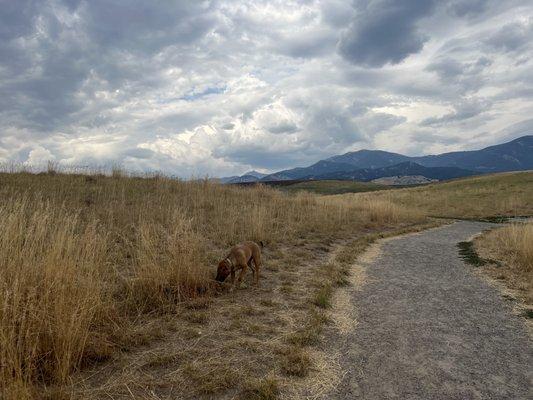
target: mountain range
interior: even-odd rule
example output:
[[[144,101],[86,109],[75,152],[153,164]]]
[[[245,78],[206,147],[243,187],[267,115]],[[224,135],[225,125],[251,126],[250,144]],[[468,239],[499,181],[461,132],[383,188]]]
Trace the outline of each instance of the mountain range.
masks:
[[[243,175],[225,178],[220,178],[222,183],[264,182],[286,180],[321,180],[326,179],[368,181],[385,177],[400,176],[421,176],[431,179],[443,180],[486,173],[533,169],[533,134],[515,139],[509,142],[484,148],[479,150],[442,153],[444,154],[411,157],[400,154],[378,150],[361,150],[331,157],[306,167],[293,168],[266,175],[255,171],[250,171]]]
[[[220,178],[220,182],[223,183],[239,183],[254,182],[259,180],[267,176],[269,174],[264,174],[254,170],[250,171],[249,171],[244,174],[240,176],[232,176],[228,177]]]

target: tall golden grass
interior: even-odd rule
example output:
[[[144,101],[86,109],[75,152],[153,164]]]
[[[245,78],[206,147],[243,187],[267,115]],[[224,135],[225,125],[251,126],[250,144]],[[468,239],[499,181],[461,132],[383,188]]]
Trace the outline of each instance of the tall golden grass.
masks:
[[[530,281],[533,282],[533,223],[529,223],[527,224],[514,224],[498,230],[495,233],[496,240],[500,243],[502,247],[513,259],[518,267],[530,275]]]
[[[82,224],[78,213],[55,207],[43,201],[33,202],[23,196],[0,207],[0,319],[0,348],[1,382],[6,391],[17,399],[29,396],[27,383],[34,379],[52,377],[58,381],[65,381],[73,365],[79,364],[84,351],[95,315],[100,312],[106,296],[104,282],[100,277],[105,263],[106,235],[99,232],[99,225],[94,219]]]
[[[533,303],[533,222],[513,224],[492,230],[480,237],[476,245],[481,251],[489,257],[497,260],[503,264],[505,267],[498,270],[507,277],[510,285],[521,289],[525,295],[526,302]]]
[[[0,397],[22,399],[34,396],[34,383],[62,383],[67,381],[70,373],[81,366],[107,357],[124,343],[133,320],[146,313],[172,312],[178,302],[200,295],[209,295],[215,262],[232,244],[245,240],[262,240],[270,244],[313,235],[331,238],[371,227],[378,229],[397,224],[417,222],[424,218],[418,213],[404,209],[383,199],[375,202],[328,198],[302,193],[292,196],[261,186],[250,189],[218,185],[207,181],[184,182],[158,177],[146,179],[128,178],[117,172],[109,176],[65,175],[50,171],[39,175],[26,173],[0,174]]]
[[[480,176],[433,184],[418,187],[349,195],[354,199],[365,199],[372,201],[383,199],[404,208],[416,209],[428,215],[436,216],[466,218],[473,218],[497,216],[512,216],[533,215],[533,172],[515,172]]]

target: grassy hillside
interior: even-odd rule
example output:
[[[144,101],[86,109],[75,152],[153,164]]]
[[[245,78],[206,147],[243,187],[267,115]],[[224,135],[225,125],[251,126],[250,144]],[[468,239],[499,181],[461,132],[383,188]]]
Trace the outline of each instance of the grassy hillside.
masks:
[[[486,175],[427,185],[413,188],[409,188],[365,194],[353,195],[352,200],[359,201],[366,199],[379,199],[383,201],[389,201],[401,207],[413,207],[427,215],[463,218],[481,218],[501,216],[512,216],[533,215],[533,172],[517,172]]]

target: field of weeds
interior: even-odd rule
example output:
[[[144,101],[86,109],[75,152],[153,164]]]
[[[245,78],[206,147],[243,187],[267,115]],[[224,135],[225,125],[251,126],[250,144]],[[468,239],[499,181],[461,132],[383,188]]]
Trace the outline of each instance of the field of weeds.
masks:
[[[205,180],[185,182],[162,177],[142,178],[126,177],[117,172],[113,176],[61,174],[52,171],[42,174],[4,173],[0,176],[0,353],[2,398],[23,399],[53,393],[57,398],[65,387],[73,388],[72,375],[103,363],[125,352],[129,352],[165,335],[164,323],[153,323],[159,319],[174,322],[171,316],[183,313],[186,327],[201,323],[206,317],[183,309],[183,304],[198,299],[212,298],[217,289],[213,284],[214,267],[230,246],[244,240],[263,240],[272,256],[265,261],[278,270],[276,282],[262,298],[265,303],[278,301],[278,290],[292,295],[289,283],[300,272],[289,271],[301,267],[314,256],[308,250],[301,250],[301,260],[292,261],[294,249],[300,244],[313,243],[318,246],[363,233],[380,231],[422,222],[425,218],[418,212],[395,205],[386,200],[366,201],[347,201],[307,194],[288,195],[267,187],[243,188],[218,185]],[[182,372],[193,381],[199,366],[193,363]],[[299,288],[305,294],[309,289],[307,283]],[[309,285],[316,285],[315,280],[307,280]]]

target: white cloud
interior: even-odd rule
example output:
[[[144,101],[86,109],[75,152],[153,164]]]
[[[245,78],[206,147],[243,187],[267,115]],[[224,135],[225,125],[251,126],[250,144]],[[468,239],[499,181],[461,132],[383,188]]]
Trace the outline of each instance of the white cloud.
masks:
[[[33,165],[42,165],[50,161],[54,161],[55,157],[49,150],[41,146],[36,146],[28,153],[27,163]]]

